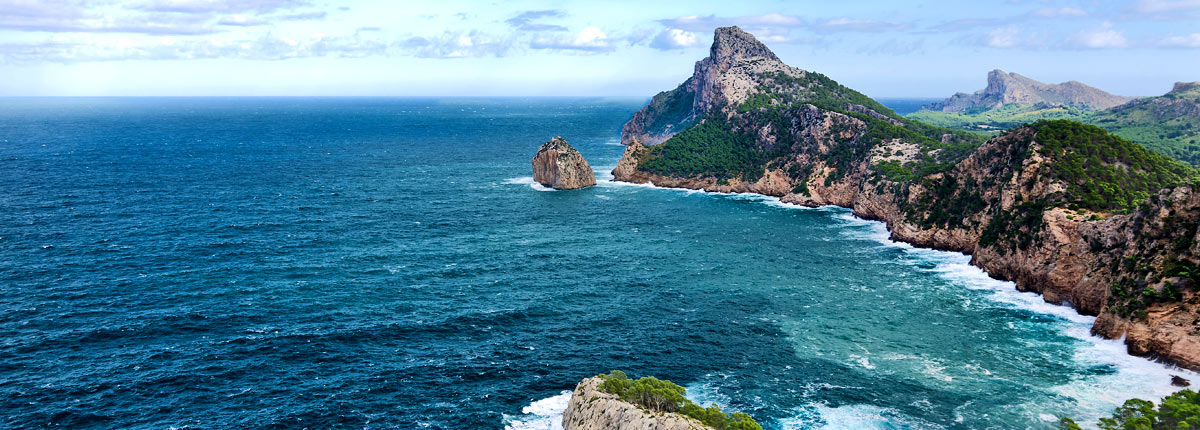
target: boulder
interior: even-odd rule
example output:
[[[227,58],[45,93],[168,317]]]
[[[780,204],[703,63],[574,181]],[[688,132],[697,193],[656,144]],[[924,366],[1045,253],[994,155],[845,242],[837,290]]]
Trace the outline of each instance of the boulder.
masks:
[[[532,165],[534,180],[545,186],[560,190],[566,190],[582,188],[595,185],[596,183],[594,172],[588,163],[576,149],[572,147],[562,137],[555,137],[541,146],[532,159]]]

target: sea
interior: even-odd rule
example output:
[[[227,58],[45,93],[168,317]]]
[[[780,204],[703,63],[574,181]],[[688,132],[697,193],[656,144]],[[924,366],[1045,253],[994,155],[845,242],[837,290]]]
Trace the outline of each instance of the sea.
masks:
[[[609,172],[622,154],[620,127],[647,100],[621,98],[0,98],[0,428],[135,429],[559,429],[570,391],[580,379],[614,370],[676,381],[695,402],[750,414],[767,429],[1049,429],[1062,415],[1092,423],[1131,396],[1154,400],[1173,391],[1171,374],[1200,382],[1196,374],[1126,354],[1123,343],[1089,335],[1092,319],[985,275],[962,254],[922,249],[891,241],[883,224],[857,219],[846,208],[799,208],[766,196],[705,193],[612,182]],[[561,135],[588,159],[600,180],[595,188],[553,191],[532,181],[530,158],[542,142]]]

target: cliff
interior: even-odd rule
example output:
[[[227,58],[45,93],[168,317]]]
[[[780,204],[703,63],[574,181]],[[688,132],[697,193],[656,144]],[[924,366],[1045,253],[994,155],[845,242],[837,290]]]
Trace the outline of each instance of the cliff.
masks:
[[[594,172],[588,163],[576,149],[572,147],[561,137],[556,137],[541,146],[532,159],[532,165],[534,180],[545,186],[561,190],[576,189],[596,185]]]
[[[1041,104],[1052,106],[1068,106],[1091,110],[1101,110],[1125,103],[1133,99],[1114,95],[1076,81],[1071,81],[1058,84],[1046,84],[1015,73],[1006,73],[1000,70],[992,70],[987,77],[987,87],[972,94],[958,93],[943,101],[926,106],[926,109],[945,112],[960,112],[970,110],[980,110],[993,109],[1012,104],[1030,106]]]
[[[631,403],[622,400],[615,394],[605,392],[599,388],[603,381],[599,376],[582,380],[576,387],[563,415],[562,422],[563,430],[638,430],[645,429],[668,430],[713,430],[696,419],[675,413],[649,411]]]
[[[976,136],[930,126],[903,118],[872,100],[821,75],[783,65],[771,54],[729,56],[728,38],[717,37],[710,58],[700,61],[690,82],[716,82],[710,86],[696,86],[689,97],[718,102],[693,106],[686,114],[690,127],[655,135],[640,124],[647,116],[664,115],[652,103],[625,125],[627,149],[613,173],[616,180],[722,192],[751,192],[780,197],[783,201],[811,206],[833,205],[851,208],[857,216],[885,222],[894,240],[972,254],[972,263],[996,278],[1014,281],[1020,290],[1040,292],[1048,302],[1074,305],[1082,314],[1099,315],[1093,332],[1113,339],[1126,335],[1130,353],[1162,357],[1194,369],[1200,368],[1200,319],[1194,287],[1200,278],[1198,234],[1200,199],[1193,190],[1195,170],[1094,127],[1068,121],[1041,121],[980,143]],[[718,29],[718,34],[753,38],[740,30]],[[743,40],[739,46],[758,46]]]

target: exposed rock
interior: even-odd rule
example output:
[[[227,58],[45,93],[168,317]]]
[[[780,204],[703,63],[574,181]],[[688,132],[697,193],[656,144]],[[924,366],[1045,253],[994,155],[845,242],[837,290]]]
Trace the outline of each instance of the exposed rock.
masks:
[[[1171,385],[1178,387],[1185,387],[1190,386],[1190,381],[1177,375],[1171,375]]]
[[[614,180],[720,192],[750,192],[779,197],[785,202],[811,206],[833,205],[851,208],[859,217],[886,222],[893,239],[927,247],[972,254],[971,263],[996,278],[1013,281],[1019,290],[1041,293],[1047,302],[1072,305],[1082,314],[1099,315],[1092,332],[1113,339],[1125,337],[1130,354],[1155,356],[1192,369],[1200,369],[1200,298],[1187,280],[1163,276],[1166,266],[1200,265],[1200,193],[1185,185],[1153,191],[1148,202],[1131,213],[1118,215],[1048,206],[1045,210],[1031,211],[1020,204],[1054,198],[1067,188],[1052,169],[1054,156],[1043,152],[1034,127],[1025,127],[988,141],[965,157],[952,159],[953,168],[906,183],[880,175],[878,163],[914,162],[922,149],[916,142],[898,138],[867,144],[868,120],[877,116],[843,105],[840,112],[804,102],[811,87],[782,88],[796,94],[797,105],[779,113],[785,117],[765,125],[751,112],[739,109],[742,87],[761,88],[778,85],[778,80],[752,70],[775,70],[812,86],[823,81],[801,79],[811,73],[781,65],[763,66],[778,60],[760,53],[732,62],[706,59],[697,64],[723,64],[740,84],[697,89],[696,98],[723,102],[694,107],[686,114],[693,118],[718,116],[765,148],[786,141],[793,145],[767,164],[761,176],[724,178],[659,174],[638,168],[647,152],[639,135],[622,135],[629,146],[614,172]],[[1170,285],[1179,286],[1180,300],[1151,303],[1137,313],[1115,312],[1109,305],[1126,299],[1110,297],[1117,281],[1161,292]],[[976,183],[971,196],[953,190],[945,199],[969,197],[975,206],[948,221],[928,222],[934,212],[948,209],[938,185]],[[1038,226],[1030,229],[1019,225],[999,231],[1020,244],[981,240],[989,224],[999,216],[1029,216],[1020,222]],[[699,67],[690,81],[725,82],[729,77],[707,75],[720,68]],[[830,92],[842,89],[834,82],[818,93],[828,102]],[[639,130],[644,117],[635,116],[624,130]],[[936,150],[923,155],[937,158]],[[942,144],[953,137],[943,134]],[[1113,164],[1113,169],[1130,169]]]
[[[1193,82],[1176,82],[1173,87],[1173,89],[1167,94],[1176,94],[1176,95],[1190,92],[1194,92],[1200,88],[1200,81],[1195,81]]]
[[[542,145],[532,159],[532,165],[534,180],[545,186],[561,190],[576,189],[596,185],[594,172],[588,163],[576,149],[572,147],[561,137],[556,137]]]
[[[582,380],[576,387],[562,418],[562,425],[565,430],[713,430],[696,419],[675,413],[651,412],[619,399],[615,394],[608,393],[598,389],[603,382],[598,376]]]
[[[1129,102],[1132,98],[1114,95],[1076,81],[1071,81],[1059,84],[1046,84],[1015,73],[1006,73],[997,69],[988,74],[986,88],[972,94],[958,93],[943,101],[926,106],[926,109],[945,112],[959,112],[971,109],[992,109],[1011,104],[1030,106],[1039,104],[1071,106],[1091,110],[1101,110]]]

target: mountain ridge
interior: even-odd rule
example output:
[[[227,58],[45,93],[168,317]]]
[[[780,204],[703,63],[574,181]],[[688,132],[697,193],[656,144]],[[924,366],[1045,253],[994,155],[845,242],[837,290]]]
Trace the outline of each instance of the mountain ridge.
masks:
[[[957,112],[993,109],[1012,104],[1027,106],[1042,104],[1049,106],[1066,106],[1091,110],[1101,110],[1129,102],[1134,98],[1114,95],[1074,80],[1056,84],[1046,84],[1016,73],[1008,73],[996,68],[987,74],[987,87],[972,94],[958,93],[940,102],[927,105],[925,109],[944,112]]]

